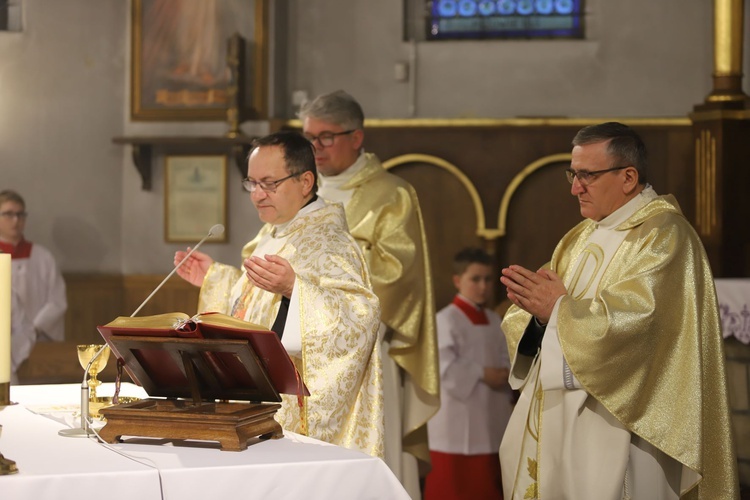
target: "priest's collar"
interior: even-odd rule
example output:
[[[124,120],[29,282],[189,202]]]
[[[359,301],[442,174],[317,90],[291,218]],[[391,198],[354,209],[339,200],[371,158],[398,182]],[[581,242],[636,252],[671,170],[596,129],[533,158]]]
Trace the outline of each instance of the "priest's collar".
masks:
[[[282,234],[294,221],[300,217],[315,211],[326,206],[325,201],[314,193],[313,196],[297,213],[293,218],[286,222],[279,224],[273,225],[273,229],[270,234],[274,237],[278,234]]]
[[[367,162],[364,150],[362,150],[354,163],[344,171],[334,176],[329,176],[319,175],[319,183],[321,187],[327,190],[332,189],[339,189],[350,180],[359,172],[364,168]]]
[[[618,226],[625,221],[637,211],[657,197],[656,193],[650,184],[647,184],[645,188],[637,195],[611,214],[600,221],[596,223],[597,227],[603,229],[612,229]]]

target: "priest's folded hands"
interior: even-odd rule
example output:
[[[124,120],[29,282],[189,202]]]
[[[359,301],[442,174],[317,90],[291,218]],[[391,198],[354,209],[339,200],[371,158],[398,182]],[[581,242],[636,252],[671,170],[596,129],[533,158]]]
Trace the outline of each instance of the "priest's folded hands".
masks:
[[[507,288],[507,296],[515,305],[536,317],[539,322],[544,324],[548,322],[558,298],[568,293],[560,277],[551,270],[542,268],[535,272],[518,265],[512,265],[501,270],[503,275],[500,280]]]

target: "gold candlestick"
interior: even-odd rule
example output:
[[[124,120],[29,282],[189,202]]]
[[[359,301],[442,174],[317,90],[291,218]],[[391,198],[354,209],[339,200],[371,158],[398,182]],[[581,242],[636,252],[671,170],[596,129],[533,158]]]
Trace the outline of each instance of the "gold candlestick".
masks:
[[[18,469],[14,461],[6,458],[0,452],[0,476],[13,474],[18,472]],[[0,411],[4,410],[5,405],[0,405]],[[2,425],[0,425],[0,438],[2,434]]]

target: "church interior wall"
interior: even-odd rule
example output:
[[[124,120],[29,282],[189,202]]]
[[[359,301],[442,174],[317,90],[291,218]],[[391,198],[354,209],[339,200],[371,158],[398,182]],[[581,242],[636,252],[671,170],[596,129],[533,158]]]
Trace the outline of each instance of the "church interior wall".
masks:
[[[586,1],[586,40],[514,40],[415,42],[415,65],[409,69],[416,77],[415,99],[411,99],[410,84],[394,81],[394,64],[411,61],[412,44],[403,40],[403,0],[355,1],[319,0],[315,2],[289,0],[289,69],[287,94],[299,89],[314,95],[344,87],[359,99],[369,117],[409,118],[412,103],[417,117],[429,117],[594,116],[683,116],[710,91],[712,56],[712,2],[686,1],[679,0],[614,2],[603,0]]]
[[[361,101],[368,117],[373,119],[550,117],[633,118],[684,117],[710,91],[712,56],[711,2],[677,0],[587,1],[588,40],[547,41],[405,42],[402,0],[286,1],[273,2],[269,98],[272,118],[283,121],[294,117],[293,92],[302,90],[311,96],[343,87]],[[26,197],[31,215],[26,236],[54,252],[65,275],[166,275],[171,269],[174,251],[185,246],[164,242],[164,150],[155,150],[152,190],[141,190],[141,178],[133,165],[130,146],[113,145],[112,137],[142,135],[222,135],[228,128],[224,122],[143,122],[130,119],[130,6],[121,0],[68,0],[57,2],[22,0],[24,28],[20,33],[0,33],[0,156],[3,188],[15,188]],[[202,248],[223,262],[236,263],[241,247],[261,226],[247,196],[238,185],[242,175],[230,160],[228,171],[228,242],[207,244]],[[265,120],[242,124],[247,135],[264,134],[276,126]],[[384,161],[391,151],[417,152],[406,144],[390,144],[384,135],[379,143]],[[398,82],[393,75],[395,63],[409,62],[410,81]],[[504,162],[502,168],[520,169],[524,162]],[[528,151],[520,157],[538,158],[542,152]],[[457,140],[454,148],[459,154],[463,145]],[[501,174],[510,179],[516,171]],[[502,148],[491,154],[503,156]],[[89,293],[83,284],[82,298]]]

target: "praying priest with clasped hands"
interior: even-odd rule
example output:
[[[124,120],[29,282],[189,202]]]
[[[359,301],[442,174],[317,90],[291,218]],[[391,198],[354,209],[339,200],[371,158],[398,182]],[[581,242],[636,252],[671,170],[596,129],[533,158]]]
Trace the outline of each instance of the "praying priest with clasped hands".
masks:
[[[646,149],[639,136],[626,125],[612,122],[582,128],[573,141],[572,162],[566,173],[585,219],[561,239],[548,264],[536,272],[514,264],[502,271],[508,297],[514,303],[503,322],[512,362],[510,384],[522,391],[500,447],[504,499],[589,500],[651,499],[668,500],[682,498],[710,500],[738,498],[737,466],[729,418],[722,335],[712,274],[702,243],[672,196],[658,196],[646,180]]]
[[[296,396],[283,395],[282,407],[275,416],[284,429],[379,457],[383,457],[383,403],[381,358],[376,343],[380,317],[379,301],[371,289],[370,278],[362,252],[348,231],[342,205],[327,203],[316,195],[317,184],[313,147],[303,136],[292,132],[279,132],[255,141],[248,163],[248,175],[243,184],[265,225],[254,239],[243,248],[242,270],[215,262],[206,253],[194,252],[177,273],[200,289],[199,312],[221,312],[275,331],[292,358],[311,394],[300,401]],[[175,254],[175,265],[185,257],[186,251]]]

